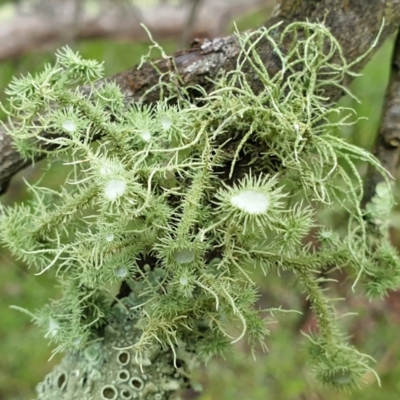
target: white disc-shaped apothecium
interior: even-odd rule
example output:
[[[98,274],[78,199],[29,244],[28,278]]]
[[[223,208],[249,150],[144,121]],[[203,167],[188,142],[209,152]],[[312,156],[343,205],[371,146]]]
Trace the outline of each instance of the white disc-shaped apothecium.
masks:
[[[160,121],[162,126],[165,131],[167,131],[172,127],[172,123],[173,123],[171,119],[167,116],[162,116]]]
[[[126,187],[126,181],[122,179],[110,179],[107,183],[105,187],[104,192],[106,198],[111,201],[114,201],[125,193]]]
[[[105,235],[105,238],[107,242],[112,242],[114,239],[114,235],[113,233],[109,233]]]
[[[149,130],[145,129],[140,132],[140,136],[145,142],[149,142],[151,139],[151,134]]]
[[[46,334],[46,337],[55,337],[59,333],[60,327],[59,323],[52,318],[50,316],[48,323],[48,330]]]
[[[236,194],[231,197],[231,204],[236,207],[247,213],[252,214],[261,214],[266,213],[268,209],[270,204],[270,200],[268,194],[252,189],[243,190]]]
[[[257,179],[250,174],[233,186],[229,187],[225,186],[219,190],[216,196],[217,200],[216,215],[225,224],[236,226],[244,232],[247,231],[266,230],[263,228],[272,228],[275,224],[279,223],[279,215],[282,211],[284,203],[282,200],[287,195],[282,192],[282,188],[277,187],[277,178],[266,175],[260,175]]]
[[[75,122],[71,119],[66,119],[62,124],[63,129],[68,132],[72,133],[76,131],[77,130],[77,126]]]
[[[114,269],[114,273],[116,277],[121,278],[125,278],[128,274],[128,268],[126,266],[120,265],[122,266],[118,266]]]
[[[174,253],[174,257],[175,261],[179,264],[184,264],[192,262],[195,258],[195,251],[188,249],[185,248],[177,251]]]

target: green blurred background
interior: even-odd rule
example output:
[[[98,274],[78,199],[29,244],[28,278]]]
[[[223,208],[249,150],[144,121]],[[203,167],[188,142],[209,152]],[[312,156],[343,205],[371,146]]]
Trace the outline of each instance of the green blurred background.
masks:
[[[332,295],[348,298],[339,307],[341,312],[355,311],[359,314],[342,320],[360,351],[370,354],[378,361],[374,366],[382,381],[382,387],[378,386],[372,374],[365,376],[365,383],[362,388],[351,394],[337,392],[320,386],[313,380],[308,367],[303,336],[299,333],[300,329],[307,331],[313,324],[312,316],[295,314],[276,314],[276,323],[270,325],[271,334],[267,344],[270,352],[257,354],[255,361],[244,343],[238,344],[224,360],[214,360],[194,373],[203,390],[200,399],[233,399],[326,400],[337,399],[392,400],[400,397],[400,294],[394,292],[385,300],[369,303],[358,293],[352,293],[346,277],[340,277],[340,283],[331,289]],[[42,306],[47,299],[59,296],[55,281],[48,275],[36,276],[21,263],[15,261],[5,249],[0,249],[0,400],[30,399],[34,397],[34,388],[59,359],[59,355],[48,362],[52,350],[40,331],[32,324],[27,316],[8,307],[14,305],[33,310]],[[372,148],[379,121],[389,69],[389,63],[392,41],[388,40],[363,71],[363,76],[355,80],[351,89],[363,103],[359,104],[349,98],[342,99],[341,105],[354,107],[359,117],[367,117],[342,132],[350,141],[367,149]],[[148,50],[148,43],[125,43],[103,40],[74,43],[73,47],[81,52],[84,57],[105,61],[106,74],[110,75],[135,65]],[[282,307],[286,309],[306,309],[306,301],[290,275],[278,278],[272,275],[264,277],[260,275],[261,291],[260,307]],[[4,89],[12,76],[40,69],[44,63],[52,60],[53,48],[50,53],[39,52],[0,63],[0,98],[4,99]],[[40,176],[41,162],[34,167],[26,170],[14,179],[6,195],[1,198],[1,202],[8,205],[28,199],[22,177],[33,183]],[[267,19],[271,9],[267,8],[237,20],[239,30],[257,26]],[[56,189],[63,180],[62,166],[55,165],[48,174],[48,184]],[[168,54],[177,48],[176,42],[161,42]],[[400,246],[400,236],[393,230],[393,241]]]

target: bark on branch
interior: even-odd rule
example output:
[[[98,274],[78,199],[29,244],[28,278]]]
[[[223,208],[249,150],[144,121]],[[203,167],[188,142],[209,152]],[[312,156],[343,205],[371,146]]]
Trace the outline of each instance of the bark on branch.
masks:
[[[291,22],[308,20],[312,22],[324,21],[338,41],[342,46],[344,55],[350,62],[356,60],[368,50],[376,38],[383,22],[384,26],[376,48],[391,34],[399,28],[400,20],[400,0],[374,1],[354,0],[280,0],[273,16],[265,25],[270,26],[282,20],[281,29]],[[183,81],[187,84],[200,84],[208,90],[212,87],[209,78],[213,78],[222,71],[228,71],[234,68],[240,49],[235,36],[195,41],[191,48],[177,53],[173,55],[174,62]],[[136,101],[159,80],[159,75],[149,63],[139,69],[135,67],[109,78],[117,83],[125,94],[127,103]],[[7,135],[4,128],[0,128],[0,193],[4,193],[10,180],[16,173],[31,163],[22,159],[13,147],[11,138]],[[274,74],[280,69],[279,60],[268,43],[264,43],[258,50],[270,74]],[[335,87],[327,94],[331,101],[337,101],[343,94]],[[171,60],[161,59],[156,62],[160,70],[168,70]],[[361,70],[367,61],[368,56],[355,66],[354,71]],[[146,101],[157,101],[157,93],[153,92]]]

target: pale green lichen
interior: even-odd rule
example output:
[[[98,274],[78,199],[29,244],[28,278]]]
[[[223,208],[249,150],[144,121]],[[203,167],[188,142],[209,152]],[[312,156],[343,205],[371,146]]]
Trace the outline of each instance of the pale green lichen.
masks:
[[[37,388],[38,400],[56,400],[78,399],[93,400],[116,399],[142,399],[151,400],[167,398],[178,389],[187,387],[189,383],[187,377],[193,364],[192,360],[197,355],[185,351],[186,344],[181,341],[177,347],[177,359],[180,365],[178,372],[173,365],[174,361],[172,353],[160,344],[154,343],[146,353],[146,359],[139,360],[131,350],[116,350],[140,339],[142,332],[138,325],[141,321],[137,318],[132,318],[129,311],[136,298],[132,295],[119,303],[116,303],[111,311],[108,324],[104,328],[104,335],[82,350],[67,352],[61,364],[56,367]],[[138,285],[134,291],[140,291],[142,286]]]
[[[55,351],[69,349],[64,361],[39,387],[39,399],[70,399],[78,390],[82,399],[120,398],[163,399],[188,384],[187,375],[197,362],[224,353],[233,343],[246,337],[252,349],[259,343],[264,349],[268,322],[256,308],[257,286],[251,277],[251,268],[260,268],[265,272],[288,268],[297,276],[315,313],[320,333],[310,338],[313,369],[322,382],[351,389],[369,369],[369,358],[357,352],[341,335],[332,304],[321,287],[320,271],[348,266],[358,281],[366,282],[369,295],[382,295],[400,284],[400,260],[383,231],[371,233],[364,210],[359,207],[364,192],[355,161],[368,162],[386,176],[378,161],[369,153],[332,134],[332,127],[343,124],[348,117],[333,125],[328,116],[345,111],[328,104],[324,94],[330,86],[340,86],[344,76],[351,73],[337,41],[323,25],[298,22],[283,29],[277,26],[237,36],[241,51],[235,70],[216,80],[214,90],[207,95],[199,86],[192,91],[180,85],[173,68],[165,74],[170,77],[149,90],[161,90],[161,100],[153,106],[126,106],[123,95],[114,83],[93,83],[102,76],[102,65],[85,60],[67,48],[59,52],[54,66],[48,66],[40,75],[14,79],[9,87],[10,113],[16,122],[8,129],[26,158],[45,151],[43,146],[34,146],[34,141],[52,146],[49,156],[65,159],[72,169],[64,188],[57,193],[35,185],[29,187],[34,198],[28,205],[2,209],[0,236],[14,254],[36,269],[37,274],[55,272],[64,294],[31,316],[58,346]],[[332,204],[340,205],[348,214],[348,229],[345,236],[321,226],[315,207],[328,211]],[[283,68],[271,77],[256,50],[262,42],[270,43]],[[380,219],[391,192],[379,189],[366,212],[373,221]],[[115,298],[115,285],[122,282],[132,295],[123,299]],[[313,231],[321,242],[318,250],[307,243]],[[74,88],[79,84],[90,85],[90,98]],[[254,93],[249,77],[262,83],[262,89]],[[281,50],[281,43],[291,42],[287,54]],[[51,133],[65,132],[65,136],[41,135],[43,131]],[[227,325],[234,325],[236,332],[228,334]],[[202,98],[193,99],[189,93],[198,93]],[[102,136],[96,145],[91,139]]]

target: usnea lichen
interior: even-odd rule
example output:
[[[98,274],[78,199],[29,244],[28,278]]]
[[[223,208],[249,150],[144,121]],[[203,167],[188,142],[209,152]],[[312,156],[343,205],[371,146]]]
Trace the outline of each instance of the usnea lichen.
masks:
[[[101,336],[100,330],[115,320],[115,304],[122,304],[123,312],[133,313],[135,335],[128,331],[122,348],[130,353],[138,366],[145,367],[153,348],[168,349],[177,369],[183,344],[191,343],[191,359],[183,368],[186,375],[196,362],[224,353],[232,343],[246,338],[252,348],[260,343],[264,349],[268,322],[263,316],[268,310],[257,310],[257,284],[251,279],[251,268],[260,268],[266,273],[285,268],[293,272],[307,295],[319,325],[319,331],[310,336],[311,359],[316,375],[322,382],[345,388],[356,386],[369,367],[370,359],[348,343],[340,330],[332,303],[321,286],[325,280],[319,273],[334,268],[348,268],[358,281],[365,282],[369,295],[382,295],[400,283],[400,262],[383,229],[370,235],[367,221],[382,220],[382,201],[388,208],[393,201],[387,184],[365,210],[359,208],[364,189],[355,162],[368,162],[386,176],[375,157],[332,134],[332,128],[346,122],[346,117],[336,124],[329,121],[330,114],[346,111],[332,106],[324,96],[325,90],[333,85],[340,86],[344,76],[351,73],[338,43],[322,24],[294,23],[283,29],[278,26],[236,36],[241,48],[236,69],[216,80],[214,90],[207,94],[199,87],[192,91],[178,85],[174,71],[169,71],[169,82],[160,78],[161,101],[151,106],[140,103],[128,106],[118,86],[111,82],[97,82],[103,75],[103,65],[82,58],[67,48],[58,52],[54,66],[47,66],[41,74],[14,79],[7,90],[10,100],[8,109],[14,123],[8,128],[22,155],[30,158],[50,146],[48,157],[64,160],[72,168],[63,188],[57,192],[35,185],[29,187],[34,199],[28,204],[2,209],[1,238],[14,254],[36,270],[37,274],[54,273],[63,289],[63,296],[30,315],[56,346],[55,352],[67,349],[74,354],[86,354]],[[348,214],[348,232],[342,236],[318,220],[317,210],[327,210],[339,204]],[[258,53],[258,47],[266,43],[272,47],[283,68],[273,76],[269,74]],[[124,296],[141,286],[134,304],[123,302],[115,295],[115,285],[122,285]],[[112,394],[115,382],[104,382],[103,392]],[[254,91],[248,76],[262,84],[262,90]],[[123,383],[130,372],[123,370],[118,379]],[[281,43],[291,42],[288,52],[281,51]],[[312,240],[320,241],[318,249],[310,245]],[[77,85],[85,85],[89,90],[80,90]],[[201,97],[190,97],[194,91]]]

